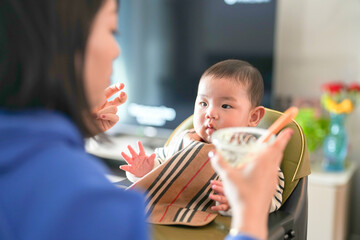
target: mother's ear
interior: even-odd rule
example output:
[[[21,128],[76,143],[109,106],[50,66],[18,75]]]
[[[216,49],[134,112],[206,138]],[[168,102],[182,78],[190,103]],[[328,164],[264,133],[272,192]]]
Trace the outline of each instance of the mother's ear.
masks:
[[[265,108],[263,106],[259,106],[254,108],[253,108],[250,113],[249,120],[249,127],[256,127],[265,114]]]

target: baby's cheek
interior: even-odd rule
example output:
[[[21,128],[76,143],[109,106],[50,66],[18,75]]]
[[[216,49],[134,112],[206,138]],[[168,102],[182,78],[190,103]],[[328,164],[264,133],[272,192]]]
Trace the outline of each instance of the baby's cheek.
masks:
[[[197,135],[200,136],[202,135],[201,130],[202,132],[201,125],[196,122],[194,122],[194,129]]]

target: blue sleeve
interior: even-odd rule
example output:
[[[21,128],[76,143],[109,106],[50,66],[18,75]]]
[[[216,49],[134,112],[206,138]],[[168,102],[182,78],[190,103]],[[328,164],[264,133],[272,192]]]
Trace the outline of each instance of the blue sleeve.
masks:
[[[47,203],[53,205],[41,209],[47,213],[39,213],[47,216],[43,220],[48,219],[49,222],[43,222],[37,226],[43,226],[41,235],[44,236],[44,230],[48,235],[47,239],[101,239],[112,240],[127,239],[138,240],[149,239],[149,233],[144,210],[145,208],[144,198],[140,193],[132,191],[127,191],[118,188],[108,181],[102,173],[91,167],[91,162],[86,165],[79,166],[73,174],[71,174],[72,170],[67,169],[68,179],[62,178],[59,184],[53,184],[54,189],[58,187],[57,191],[49,191]],[[62,194],[57,197],[51,194]],[[57,226],[53,230],[52,226]],[[35,237],[30,239],[40,239]]]
[[[93,240],[103,239],[110,240],[118,240],[123,239],[140,240],[149,239],[149,227],[146,222],[144,198],[141,193],[133,191],[126,191],[115,186],[106,177],[101,165],[82,154],[68,154],[64,150],[62,154],[57,153],[49,157],[43,157],[41,161],[35,160],[28,166],[34,169],[32,173],[28,167],[18,167],[17,180],[9,181],[11,185],[8,192],[13,194],[6,201],[8,220],[11,232],[16,233],[21,239],[52,240],[76,240],[80,239]],[[12,192],[11,189],[18,189]],[[52,164],[45,163],[52,162]]]
[[[226,240],[260,240],[258,239],[245,234],[239,234],[235,236],[228,234],[225,239]]]
[[[104,189],[87,189],[79,190],[72,197],[66,198],[62,197],[62,202],[56,202],[58,210],[48,210],[54,217],[50,219],[58,227],[51,232],[51,225],[46,223],[40,224],[48,229],[50,229],[48,239],[106,239],[108,240],[123,239],[141,240],[149,238],[149,233],[147,227],[144,209],[144,201],[141,195],[131,191],[126,191],[119,189],[107,189],[103,186]]]

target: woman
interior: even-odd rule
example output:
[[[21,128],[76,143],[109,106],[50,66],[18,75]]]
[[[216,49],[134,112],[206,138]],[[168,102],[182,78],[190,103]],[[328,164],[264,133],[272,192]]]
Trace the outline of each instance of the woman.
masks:
[[[116,58],[120,51],[113,34],[117,27],[117,4],[115,0],[39,0],[35,2],[28,0],[0,0],[0,100],[0,173],[0,239],[148,239],[148,233],[145,221],[142,196],[138,193],[121,191],[108,181],[105,176],[106,170],[100,162],[85,153],[83,138],[107,129],[111,124],[111,110],[126,99],[126,95],[122,94],[112,102],[105,102],[104,92],[110,81],[112,61]],[[122,89],[123,84],[106,90],[107,97]],[[99,120],[93,121],[91,109],[96,108]]]
[[[149,234],[145,222],[143,198],[139,193],[118,189],[105,178],[106,170],[104,166],[85,152],[83,138],[94,135],[111,127],[117,120],[116,115],[116,106],[126,101],[126,95],[121,92],[119,97],[109,102],[104,99],[123,89],[121,85],[106,89],[110,82],[112,61],[120,52],[112,33],[117,30],[117,4],[115,0],[0,0],[0,190],[0,239],[148,239]],[[291,134],[285,132],[278,140],[261,154],[253,156],[255,163],[260,163],[261,156],[271,153],[266,161],[274,160],[274,168],[267,169],[262,167],[235,169],[228,168],[215,158],[214,163],[224,180],[225,194],[233,182],[246,181],[256,189],[261,185],[266,186],[273,174],[277,180],[277,169],[283,149]],[[230,204],[235,209],[247,208],[246,213],[256,213],[267,204],[273,192],[267,190],[255,204],[250,204],[259,191],[234,187],[235,197],[228,196]],[[238,231],[262,238],[267,235],[262,232],[259,236],[254,228],[245,228],[241,220],[252,217],[239,211],[239,217],[234,217],[233,227],[236,234],[228,238],[244,239],[245,235],[238,235]],[[266,228],[267,210],[262,214],[255,214],[250,223],[258,221],[262,230]],[[263,176],[270,176],[263,180],[258,180],[259,173]],[[237,171],[238,177],[234,177],[233,171]],[[92,112],[95,107],[95,119]]]

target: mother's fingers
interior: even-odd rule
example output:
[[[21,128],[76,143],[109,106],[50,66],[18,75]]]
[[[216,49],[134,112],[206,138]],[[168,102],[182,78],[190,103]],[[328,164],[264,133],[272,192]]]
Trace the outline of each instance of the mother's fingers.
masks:
[[[127,98],[127,94],[125,92],[121,92],[119,96],[112,100],[107,103],[113,105],[118,106],[124,103],[125,101],[126,103]]]
[[[117,107],[115,106],[111,106],[113,105],[102,108],[104,109],[99,110],[97,114],[99,115],[104,114],[116,114],[117,112]]]
[[[116,83],[118,84],[114,84],[110,86],[105,89],[105,95],[106,99],[110,98],[111,96],[120,91],[124,88],[124,84],[122,83]]]
[[[215,171],[217,171],[220,175],[219,171],[225,170],[225,169],[229,168],[229,166],[225,161],[221,155],[222,154],[217,153],[216,150],[211,150],[208,155],[211,161],[211,163]]]
[[[278,150],[284,151],[286,146],[291,138],[293,134],[293,130],[291,128],[287,128],[280,132],[280,133],[276,138],[274,142],[274,144],[280,149]]]
[[[280,133],[276,138],[274,142],[273,142],[271,146],[281,152],[284,152],[285,149],[293,134],[293,130],[289,128],[287,128],[280,132]],[[278,164],[280,165],[282,159],[279,159],[279,160]]]
[[[100,116],[102,120],[106,120],[112,123],[115,123],[119,121],[119,116],[115,115],[117,114],[109,113],[111,114],[101,114],[101,116]]]

